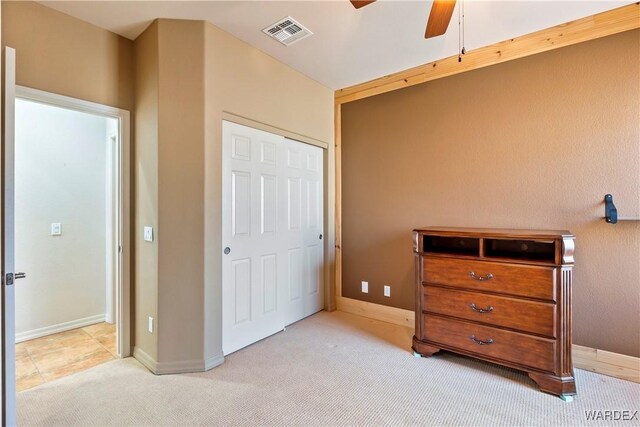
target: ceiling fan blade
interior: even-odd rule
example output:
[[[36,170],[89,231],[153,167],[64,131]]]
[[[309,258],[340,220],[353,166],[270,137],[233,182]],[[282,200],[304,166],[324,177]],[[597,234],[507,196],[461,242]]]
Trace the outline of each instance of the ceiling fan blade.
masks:
[[[350,0],[353,6],[357,9],[361,8],[376,1],[377,0]]]
[[[443,35],[446,31],[451,19],[456,2],[456,0],[434,0],[430,13],[425,33],[425,38],[429,38]]]

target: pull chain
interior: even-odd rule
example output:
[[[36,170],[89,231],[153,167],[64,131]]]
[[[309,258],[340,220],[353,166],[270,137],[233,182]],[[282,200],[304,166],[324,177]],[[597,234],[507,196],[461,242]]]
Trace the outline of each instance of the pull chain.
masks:
[[[462,62],[461,53],[461,7],[459,3],[458,12],[458,53],[459,51],[458,58],[458,62]]]
[[[466,54],[465,43],[465,1],[461,0],[462,12],[462,49],[461,51],[462,55]]]
[[[464,0],[460,0],[458,9],[458,13],[459,41],[459,49],[458,62],[462,62],[462,55],[466,54],[465,44],[465,40],[464,21],[465,17],[464,6]]]

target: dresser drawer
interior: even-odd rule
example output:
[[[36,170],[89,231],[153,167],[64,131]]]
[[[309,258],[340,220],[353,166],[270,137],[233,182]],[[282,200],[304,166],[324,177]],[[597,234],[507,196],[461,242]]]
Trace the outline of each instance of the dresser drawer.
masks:
[[[550,267],[508,264],[483,261],[423,256],[423,280],[429,283],[453,286],[473,290],[478,290],[551,300],[555,300],[556,290],[556,282],[555,267]]]
[[[554,360],[556,353],[556,340],[538,337],[452,319],[429,315],[423,315],[423,338],[437,344],[441,344],[444,348],[451,347],[477,356],[496,359],[553,373],[555,368]]]
[[[555,304],[525,300],[488,294],[447,289],[431,286],[425,286],[423,292],[424,303],[423,311],[451,316],[519,330],[548,336],[555,337],[556,333],[554,326],[555,312]]]

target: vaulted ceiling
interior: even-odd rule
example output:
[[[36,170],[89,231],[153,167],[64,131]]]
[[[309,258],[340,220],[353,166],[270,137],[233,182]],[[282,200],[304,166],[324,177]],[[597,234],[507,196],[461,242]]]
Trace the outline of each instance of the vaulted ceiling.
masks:
[[[134,40],[155,18],[189,19],[206,20],[332,89],[342,88],[456,54],[459,46],[458,15],[459,0],[447,33],[443,36],[425,40],[424,33],[432,2],[431,0],[380,0],[359,10],[355,9],[348,0],[319,1],[57,1],[40,1],[45,5]],[[484,46],[632,3],[631,1],[535,1],[466,0],[464,4],[465,20],[465,46],[467,50]],[[291,16],[312,31],[313,35],[287,47],[264,35],[262,29],[287,16]]]

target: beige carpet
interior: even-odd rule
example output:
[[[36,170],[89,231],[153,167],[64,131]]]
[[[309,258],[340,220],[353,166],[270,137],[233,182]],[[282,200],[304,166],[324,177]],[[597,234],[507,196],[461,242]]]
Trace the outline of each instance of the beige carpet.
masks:
[[[410,332],[405,328],[342,313],[321,312],[290,327],[285,331],[228,356],[223,365],[205,373],[162,376],[154,376],[133,359],[117,360],[18,394],[18,420],[21,425],[472,425],[640,425],[640,420],[611,422],[586,421],[585,411],[602,410],[640,410],[640,385],[580,370],[576,371],[578,395],[574,402],[566,403],[556,397],[539,392],[526,375],[516,371],[450,354],[444,354],[428,359],[415,359],[410,351]]]

